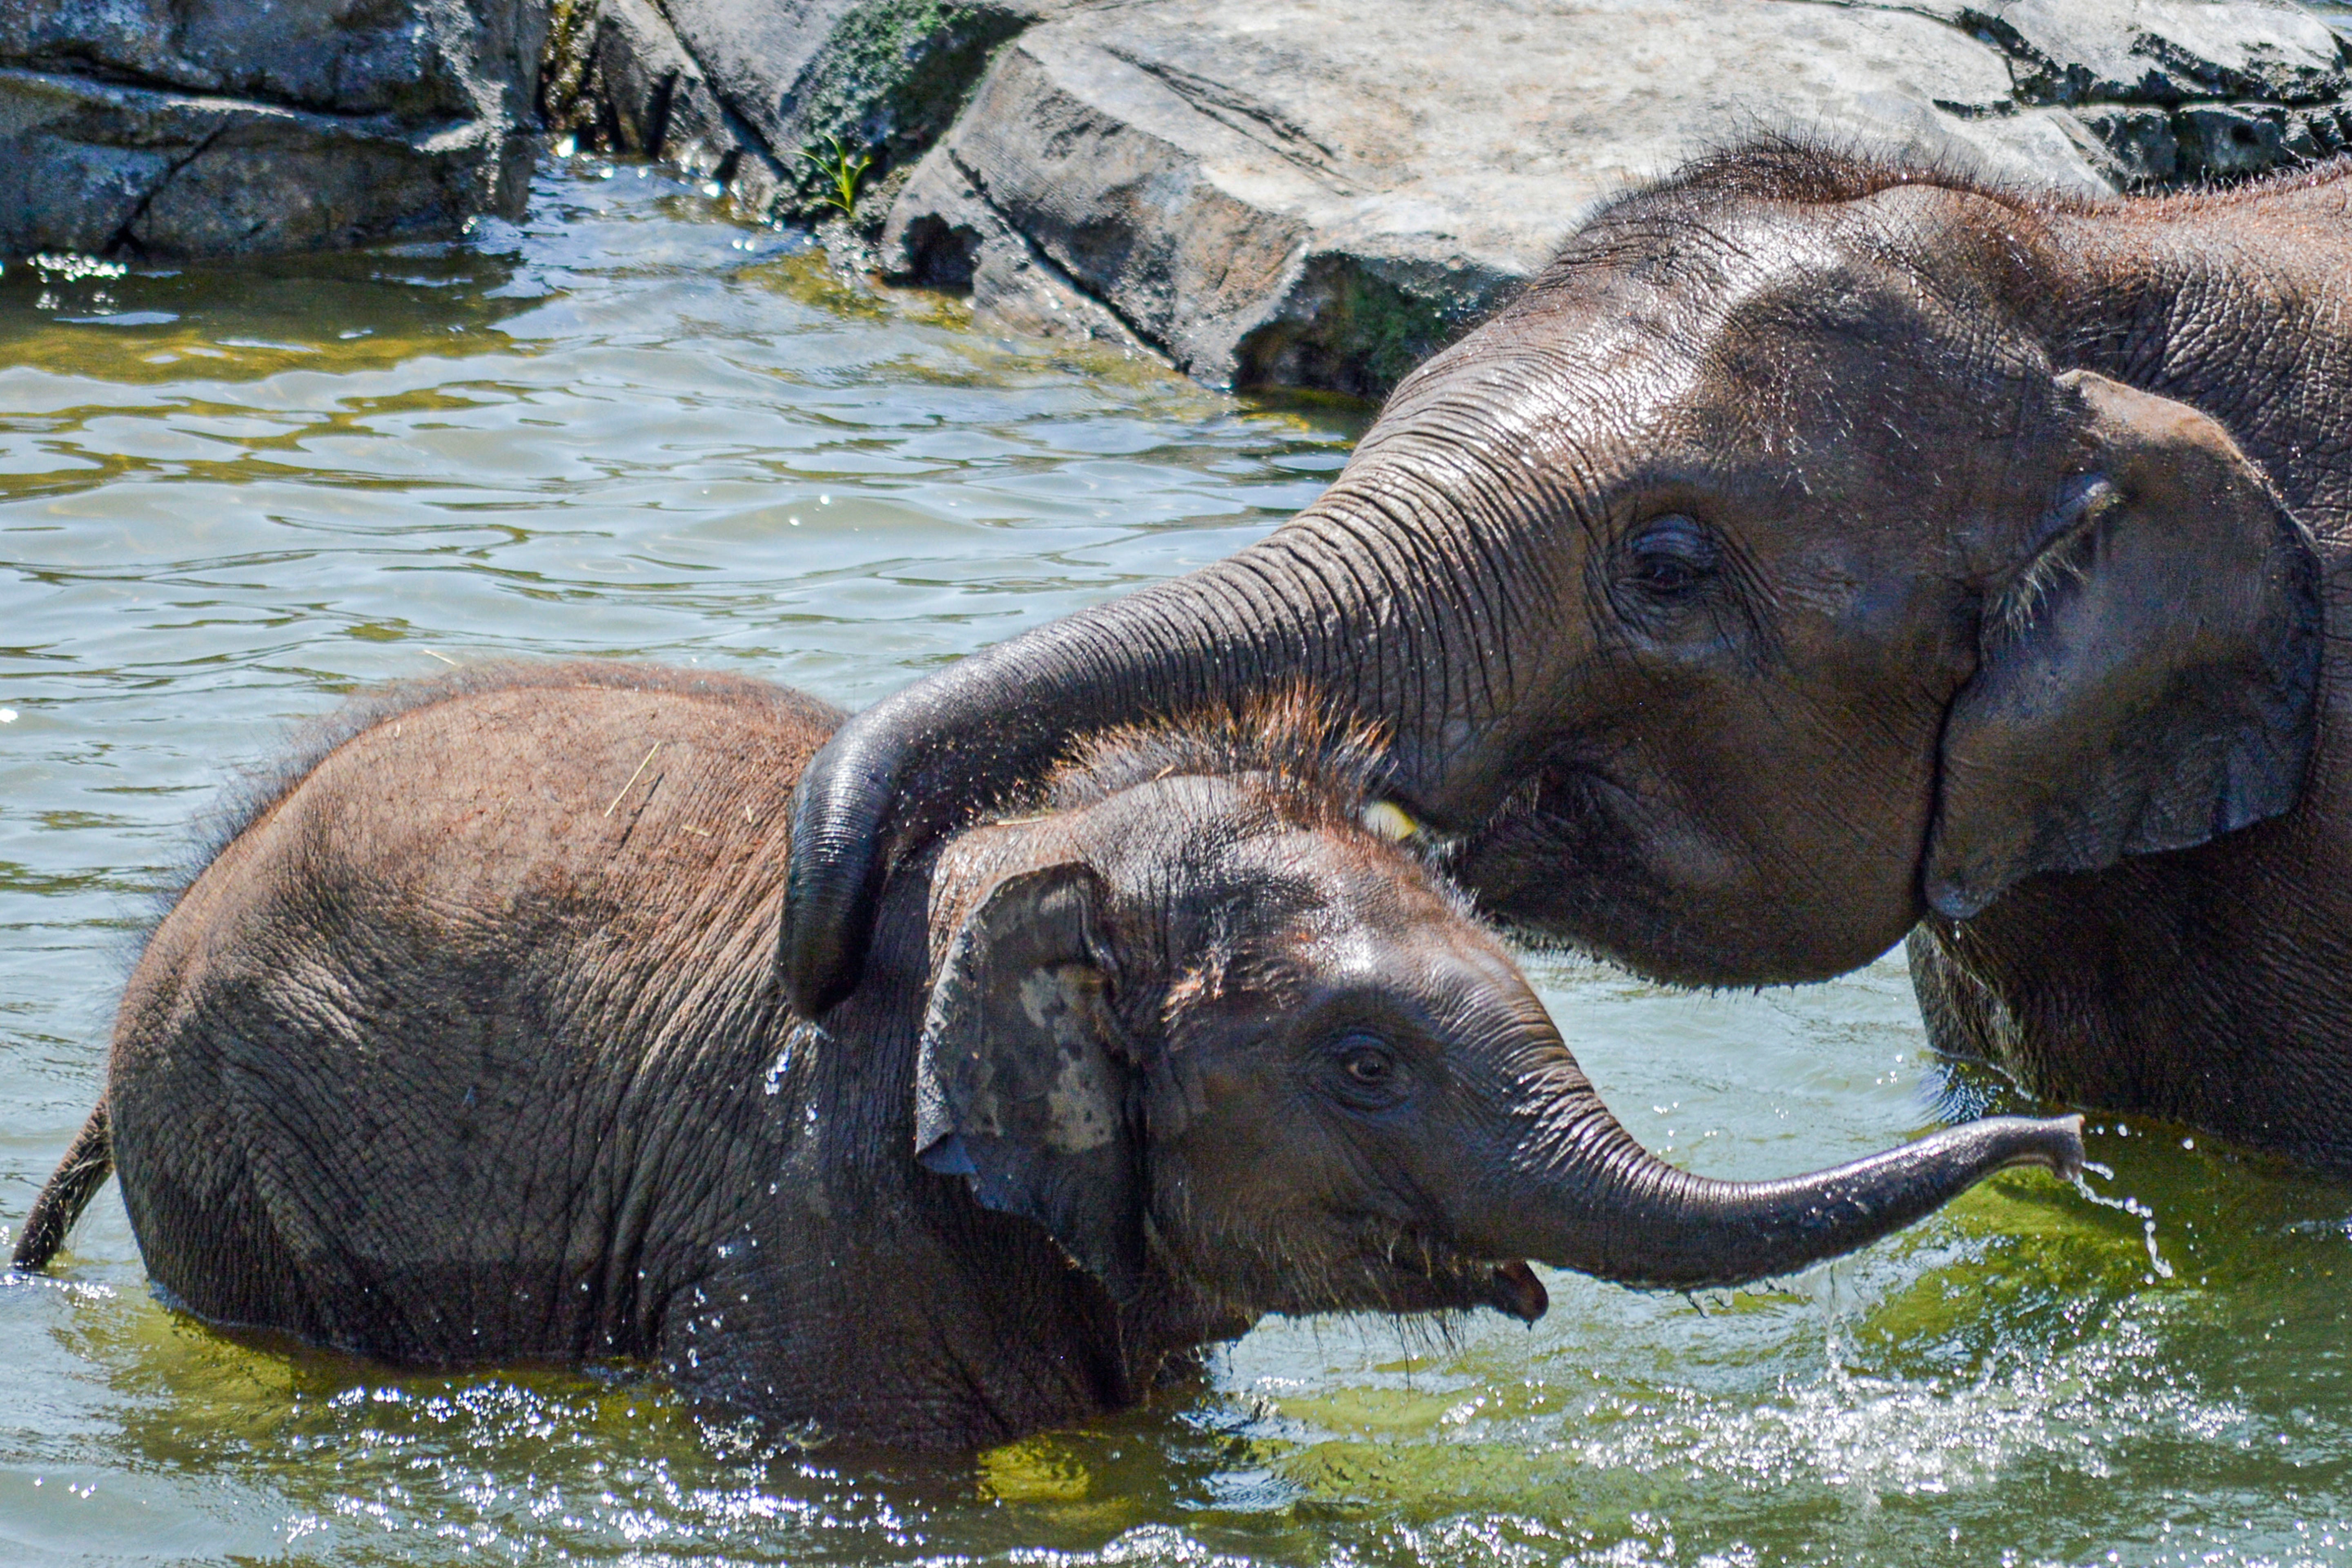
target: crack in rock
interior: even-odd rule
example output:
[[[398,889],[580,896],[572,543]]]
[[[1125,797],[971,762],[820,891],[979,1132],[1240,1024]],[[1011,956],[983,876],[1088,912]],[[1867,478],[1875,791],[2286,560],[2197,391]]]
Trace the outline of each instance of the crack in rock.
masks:
[[[168,184],[214,146],[229,129],[229,121],[225,120],[185,155],[170,163],[157,181],[146,191],[110,239],[104,254],[111,258],[126,250],[142,258],[147,251],[134,232],[136,226],[145,217],[157,197]]]

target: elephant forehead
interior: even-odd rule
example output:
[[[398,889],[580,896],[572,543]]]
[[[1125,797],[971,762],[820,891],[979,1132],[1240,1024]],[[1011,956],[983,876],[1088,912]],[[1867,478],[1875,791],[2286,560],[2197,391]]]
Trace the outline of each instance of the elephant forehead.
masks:
[[[1817,394],[1839,392],[1838,378],[1807,372],[1853,369],[1843,351],[1859,346],[1899,381],[1938,367],[1917,363],[1911,350],[1936,358],[1977,353],[1990,343],[1978,308],[1990,303],[1965,274],[1917,264],[1887,240],[1889,226],[1916,228],[1916,216],[1874,212],[1837,215],[1766,208],[1718,212],[1699,222],[1663,225],[1632,247],[1612,247],[1564,267],[1409,380],[1360,447],[1373,452],[1433,430],[1537,462],[1556,462],[1565,448],[1590,469],[1584,481],[1606,483],[1612,452],[1651,451],[1680,433],[1714,444],[1744,425],[1769,424],[1799,386]],[[1746,418],[1692,426],[1689,409],[1729,405]],[[1460,450],[1458,438],[1433,444]]]
[[[1444,991],[1474,995],[1526,989],[1516,966],[1497,942],[1474,922],[1455,915],[1427,910],[1392,911],[1385,919],[1367,918],[1351,910],[1328,922],[1301,943],[1301,957],[1324,980],[1339,985],[1409,989],[1429,999]]]
[[[1412,979],[1418,989],[1441,973],[1483,984],[1516,980],[1517,971],[1497,942],[1475,921],[1457,899],[1392,847],[1365,843],[1320,847],[1336,860],[1318,879],[1324,896],[1297,921],[1292,934],[1294,961],[1328,982],[1360,985]]]
[[[1848,378],[1855,346],[1869,356],[1900,335],[1901,300],[1850,296],[1841,304],[1806,297],[1807,281],[1786,271],[1749,276],[1703,301],[1646,300],[1642,310],[1581,313],[1573,324],[1540,320],[1487,344],[1390,406],[1344,472],[1333,504],[1381,491],[1420,512],[1448,498],[1511,496],[1548,525],[1565,509],[1592,520],[1611,515],[1622,494],[1661,485],[1780,471],[1811,443],[1790,439],[1798,425],[1845,426],[1835,407],[1870,392]]]
[[[1629,448],[1691,396],[1702,379],[1712,325],[1696,313],[1672,305],[1664,311],[1579,311],[1572,321],[1543,317],[1518,323],[1494,323],[1455,348],[1394,398],[1360,445],[1350,468],[1368,469],[1399,462],[1438,480],[1484,477],[1500,458],[1507,466],[1556,466],[1563,458],[1579,469],[1605,462],[1612,448]]]

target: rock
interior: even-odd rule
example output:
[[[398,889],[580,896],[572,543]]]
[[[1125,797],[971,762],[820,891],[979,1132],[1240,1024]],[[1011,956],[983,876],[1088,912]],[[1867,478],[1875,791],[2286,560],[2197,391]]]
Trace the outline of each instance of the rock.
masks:
[[[1013,332],[1034,336],[1097,340],[1166,360],[1106,304],[1089,295],[1032,238],[1003,220],[953,160],[926,159],[894,205],[882,242],[889,249],[888,271],[938,284],[971,289],[975,310]]]
[[[699,59],[688,49],[667,17],[647,0],[602,0],[598,5],[557,6],[543,93],[555,105],[554,122],[611,150],[657,158],[692,175],[739,185],[739,200],[763,202],[785,184],[783,168],[767,154],[757,135],[727,108]]]
[[[62,250],[171,258],[349,246],[376,239],[454,236],[478,213],[518,214],[526,196],[544,16],[531,0],[423,0],[415,5],[353,5],[347,0],[11,0],[0,8],[0,254]]]
[[[0,253],[65,249],[171,259],[454,235],[476,214],[519,214],[539,131],[659,159],[727,188],[742,216],[849,218],[833,233],[900,278],[969,286],[982,310],[1024,331],[1100,339],[1166,357],[1213,384],[1289,384],[1376,395],[1534,269],[1593,203],[1706,147],[1766,129],[1911,149],[2021,181],[2099,190],[2232,178],[2341,149],[2352,136],[2344,49],[2313,15],[2267,0],[0,0]]]
[[[2300,104],[2335,100],[2346,90],[2344,67],[2335,37],[2317,16],[2284,5],[2211,3],[2208,0],[1984,0],[1979,5],[1918,5],[1918,11],[1984,36],[2011,58],[2020,96],[2028,101],[2068,104],[2100,100],[2174,106],[2198,100],[2250,99]]]
[[[882,210],[919,153],[947,128],[996,47],[1023,27],[1061,8],[1058,0],[667,0],[659,11],[646,0],[559,0],[546,97],[549,121],[593,146],[656,156],[725,184],[743,216],[816,217],[838,208],[834,182],[842,159],[848,158],[864,192],[882,189]]]
[[[883,263],[896,278],[971,285],[977,304],[1024,327],[1100,337],[1130,332],[1212,384],[1294,384],[1376,395],[1536,269],[1594,203],[1705,148],[1764,130],[1907,149],[2022,183],[2093,191],[2243,174],[2343,146],[2344,56],[2332,34],[2305,13],[2257,0],[1984,0],[1981,5],[1738,0],[1137,0],[1046,19],[1002,51],[962,114],[896,197],[882,240]]]
[[[2347,63],[2337,37],[2315,14],[2284,5],[2196,3],[2191,0],[1989,0],[1977,5],[1928,2],[1915,8],[1979,35],[2008,56],[2021,102],[2069,106],[2111,154],[2121,184],[2137,187],[2245,177],[2290,162],[2325,158],[2352,143],[2352,117],[2346,114]]]

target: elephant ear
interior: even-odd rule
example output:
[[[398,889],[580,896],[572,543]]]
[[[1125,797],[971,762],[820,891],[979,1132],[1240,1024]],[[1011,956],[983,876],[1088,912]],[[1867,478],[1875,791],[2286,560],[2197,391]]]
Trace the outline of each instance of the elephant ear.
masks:
[[[1132,1060],[1109,1004],[1116,970],[1100,926],[1103,884],[1083,865],[1061,864],[1012,874],[992,887],[954,934],[933,985],[919,1050],[916,1081],[916,1157],[930,1171],[966,1177],[982,1205],[1035,1222],[1075,1260],[1125,1300],[1138,1286],[1144,1250]]]
[[[2318,561],[2311,543],[2251,461],[2217,422],[2180,403],[2078,371],[2058,378],[2081,412],[2084,461],[2035,535],[2035,552],[1982,614],[1978,668],[1951,707],[1942,742],[1939,795],[1922,879],[1928,905],[1952,920],[1971,917],[2015,881],[2038,872],[2104,868],[2128,856],[2184,848],[2286,811],[2299,795],[2312,749],[2322,631]]]

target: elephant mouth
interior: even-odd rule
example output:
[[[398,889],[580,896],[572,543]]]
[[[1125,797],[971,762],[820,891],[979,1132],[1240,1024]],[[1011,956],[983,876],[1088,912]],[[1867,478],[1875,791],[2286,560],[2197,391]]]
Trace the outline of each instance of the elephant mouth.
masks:
[[[1408,1306],[1407,1310],[1455,1310],[1486,1307],[1530,1324],[1543,1317],[1549,1307],[1548,1290],[1526,1260],[1480,1258],[1433,1246],[1394,1247],[1383,1261],[1412,1284],[1406,1296],[1434,1298]]]

